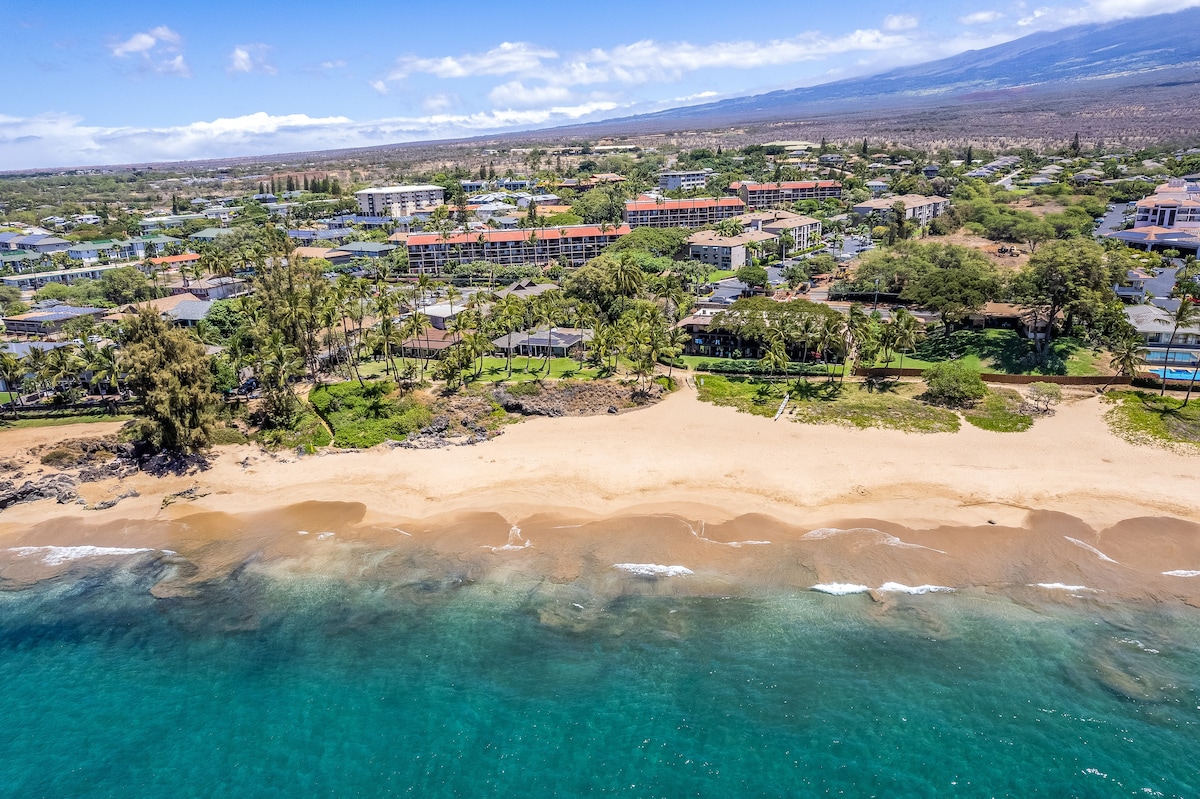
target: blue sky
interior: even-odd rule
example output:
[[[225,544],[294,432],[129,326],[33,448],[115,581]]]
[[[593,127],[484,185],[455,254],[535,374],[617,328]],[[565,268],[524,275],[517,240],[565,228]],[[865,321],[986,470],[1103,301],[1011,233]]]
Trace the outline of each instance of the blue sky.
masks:
[[[76,3],[19,1],[7,4],[0,66],[7,87],[0,111],[0,169],[177,160],[383,144],[541,127],[633,114],[779,88],[815,84],[978,49],[1041,30],[1188,8],[1200,0],[887,0],[846,4],[764,0],[747,4],[610,0],[597,4],[552,2],[330,3]]]

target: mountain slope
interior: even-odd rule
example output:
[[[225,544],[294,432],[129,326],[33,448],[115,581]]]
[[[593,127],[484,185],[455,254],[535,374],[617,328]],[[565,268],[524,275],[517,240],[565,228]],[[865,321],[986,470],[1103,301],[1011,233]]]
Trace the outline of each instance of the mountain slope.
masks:
[[[1194,34],[1200,27],[1200,7],[1175,13],[1037,33],[983,50],[965,52],[945,59],[891,70],[877,75],[675,109],[626,118],[630,121],[677,121],[694,124],[703,119],[755,121],[790,116],[812,110],[812,106],[848,105],[861,106],[867,101],[881,101],[892,104],[924,100],[943,100],[970,94],[1023,87],[1045,87],[1084,81],[1103,81],[1164,70],[1200,67],[1200,38]]]

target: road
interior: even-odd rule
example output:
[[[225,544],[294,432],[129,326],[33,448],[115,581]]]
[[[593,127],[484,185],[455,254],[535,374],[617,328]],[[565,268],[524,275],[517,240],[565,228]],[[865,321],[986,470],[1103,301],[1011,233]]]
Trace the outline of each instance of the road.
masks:
[[[1021,169],[1017,169],[1004,177],[994,182],[993,185],[1001,186],[1003,188],[1007,190],[1012,190],[1013,188],[1012,182],[1014,178],[1020,174],[1022,170]]]
[[[1097,239],[1101,239],[1106,235],[1123,227],[1124,223],[1124,215],[1127,207],[1127,203],[1115,203],[1113,211],[1109,211],[1104,215],[1103,220],[1096,228],[1095,235]]]

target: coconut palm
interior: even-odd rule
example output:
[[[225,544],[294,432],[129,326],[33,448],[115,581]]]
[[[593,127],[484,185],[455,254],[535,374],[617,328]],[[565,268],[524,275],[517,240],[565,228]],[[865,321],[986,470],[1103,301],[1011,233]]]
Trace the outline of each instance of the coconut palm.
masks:
[[[18,418],[17,407],[22,403],[20,385],[27,372],[26,367],[19,358],[9,352],[0,352],[0,377],[6,384],[13,399],[13,419]]]
[[[906,309],[902,308],[893,313],[892,326],[894,335],[893,340],[893,347],[900,355],[900,361],[899,368],[903,369],[903,362],[905,353],[912,350],[915,346],[920,334],[917,318]]]
[[[1164,356],[1164,372],[1161,383],[1160,392],[1160,397],[1165,394],[1166,378],[1166,371],[1170,366],[1170,355],[1178,329],[1193,327],[1200,324],[1200,307],[1183,298],[1173,314],[1166,318],[1156,318],[1156,323],[1173,328],[1166,344]]]
[[[1113,377],[1103,386],[1102,391],[1107,391],[1116,377],[1125,375],[1132,376],[1143,362],[1148,352],[1145,348],[1143,340],[1136,332],[1131,331],[1111,345],[1112,356],[1108,365],[1115,370]]]
[[[120,394],[121,359],[119,350],[111,346],[94,349],[86,359],[85,368],[92,373],[91,382],[92,386],[104,384]]]

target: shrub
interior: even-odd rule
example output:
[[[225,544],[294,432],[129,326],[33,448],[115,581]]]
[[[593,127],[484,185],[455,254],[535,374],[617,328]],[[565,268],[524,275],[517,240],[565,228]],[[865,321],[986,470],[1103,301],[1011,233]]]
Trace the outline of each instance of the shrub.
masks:
[[[1052,406],[1059,404],[1062,399],[1062,390],[1059,385],[1046,382],[1037,382],[1030,385],[1028,395],[1029,401],[1039,413],[1048,413]]]
[[[928,387],[924,399],[934,404],[952,407],[964,407],[972,405],[984,397],[987,391],[979,373],[958,362],[950,361],[935,364],[923,372],[922,377]]]

